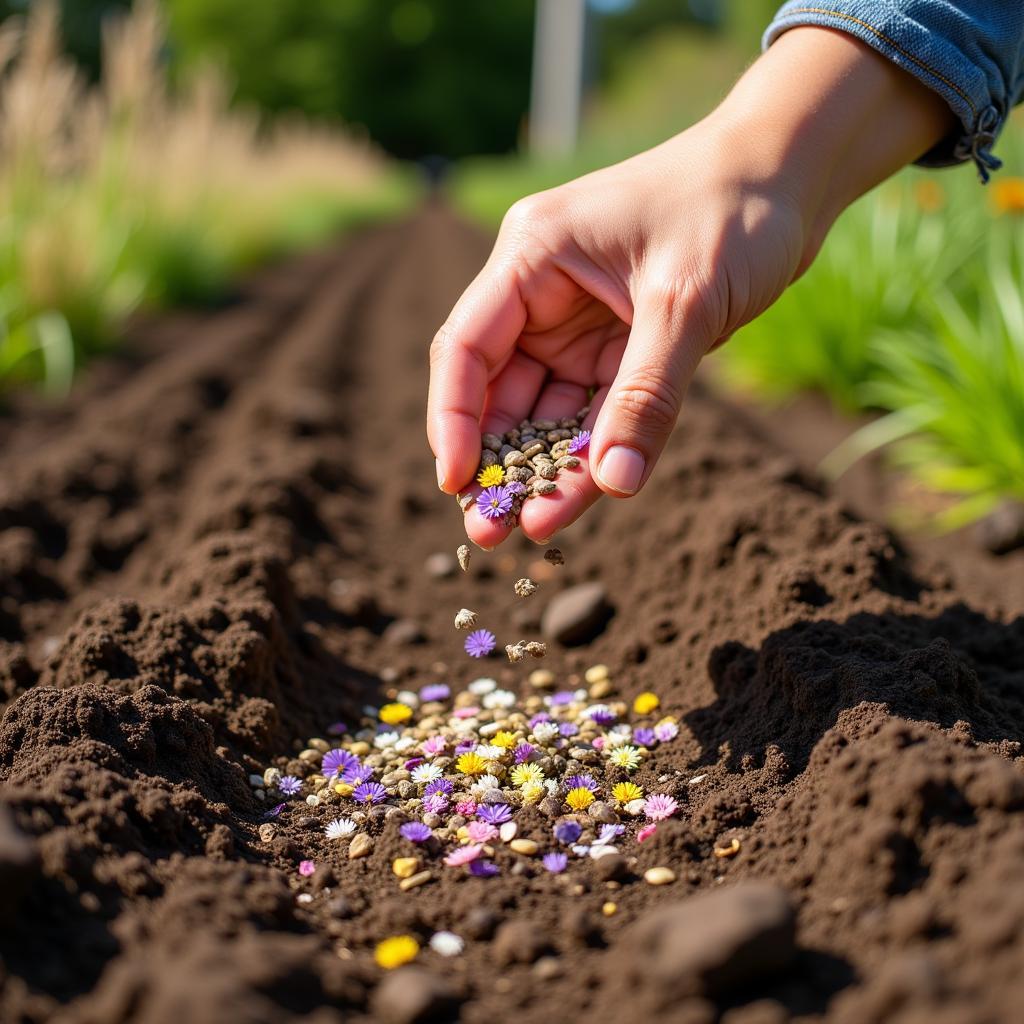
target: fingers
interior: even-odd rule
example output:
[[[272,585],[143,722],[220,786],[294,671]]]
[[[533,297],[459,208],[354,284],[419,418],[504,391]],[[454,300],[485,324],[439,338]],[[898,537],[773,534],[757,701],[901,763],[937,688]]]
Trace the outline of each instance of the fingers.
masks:
[[[646,482],[676,423],[686,390],[700,359],[712,340],[695,301],[689,301],[689,294],[672,286],[642,292],[637,302],[629,339],[607,398],[597,420],[589,450],[589,460],[597,487],[606,493],[620,497],[635,494]]]
[[[525,324],[526,314],[512,272],[489,263],[466,291],[435,338],[431,348],[431,367],[427,423],[428,437],[437,461],[438,486],[445,492],[455,494],[470,482],[479,460],[480,444],[480,419],[483,412],[488,383],[502,371]]]

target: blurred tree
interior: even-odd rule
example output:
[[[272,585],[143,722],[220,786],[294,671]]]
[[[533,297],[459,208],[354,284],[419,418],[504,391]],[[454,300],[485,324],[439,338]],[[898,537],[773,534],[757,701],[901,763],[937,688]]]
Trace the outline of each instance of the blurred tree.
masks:
[[[237,83],[237,96],[271,111],[294,109],[364,125],[374,139],[397,156],[416,157],[434,153],[449,157],[507,151],[516,144],[522,117],[528,108],[534,0],[504,0],[500,3],[468,3],[458,0],[167,0],[175,62],[183,66],[211,60],[221,63]]]
[[[61,29],[64,40],[64,50],[75,58],[93,81],[99,77],[101,50],[101,24],[106,17],[119,14],[131,6],[131,0],[61,0]],[[0,0],[0,20],[14,14],[25,14],[32,5],[32,0]]]

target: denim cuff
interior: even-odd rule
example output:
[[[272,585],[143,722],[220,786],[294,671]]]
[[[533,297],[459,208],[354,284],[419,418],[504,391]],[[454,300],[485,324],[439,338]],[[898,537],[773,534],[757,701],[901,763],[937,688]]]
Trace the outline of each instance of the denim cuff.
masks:
[[[965,10],[971,3],[954,5],[934,0],[869,0],[837,0],[817,4],[792,0],[783,5],[763,36],[764,49],[790,28],[811,25],[834,28],[853,35],[914,76],[945,99],[964,129],[946,138],[915,162],[936,168],[973,160],[982,182],[987,182],[991,171],[1002,165],[990,151],[1003,125],[1013,98],[1009,95],[1007,70],[1000,65],[997,55],[1011,54],[1019,60],[1018,16],[998,1],[990,5],[997,10],[995,19],[972,18]],[[996,27],[997,39],[982,37],[983,27],[990,32],[1002,16],[1005,20]]]

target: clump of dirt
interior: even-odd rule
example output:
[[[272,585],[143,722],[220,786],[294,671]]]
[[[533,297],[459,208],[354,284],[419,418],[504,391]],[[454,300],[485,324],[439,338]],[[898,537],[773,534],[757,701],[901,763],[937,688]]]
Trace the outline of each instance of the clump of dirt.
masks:
[[[1015,878],[1024,849],[1024,608],[968,596],[991,590],[916,554],[876,524],[858,519],[728,405],[695,389],[652,486],[638,499],[601,504],[559,539],[564,565],[517,537],[492,554],[475,551],[465,574],[452,554],[464,538],[452,503],[433,488],[430,454],[420,445],[427,339],[486,253],[487,242],[437,208],[271,274],[228,309],[141,326],[126,359],[96,373],[59,409],[20,404],[0,426],[0,693],[0,880],[15,900],[0,936],[0,1018],[33,1022],[437,1020],[542,1022],[640,1011],[693,1022],[1011,1019],[1021,1000],[1024,907]],[[524,698],[576,686],[625,702],[651,690],[680,725],[679,738],[652,751],[643,771],[681,806],[648,840],[623,844],[618,862],[573,858],[563,875],[501,853],[496,878],[475,878],[430,859],[431,883],[404,893],[391,863],[411,851],[386,803],[366,817],[373,848],[357,859],[323,829],[347,804],[290,799],[276,816],[263,771],[308,769],[310,744],[407,688],[445,682],[457,693],[480,674]],[[540,678],[528,681],[537,664],[467,660],[452,616],[465,606],[505,645],[535,634],[556,597],[564,597]],[[377,941],[402,933],[422,944],[416,963],[387,975],[373,961]],[[426,945],[442,929],[465,939],[463,954],[447,959]],[[549,835],[553,819],[530,807],[520,820],[524,835]],[[512,582],[528,577],[538,588],[526,601],[515,597]]]

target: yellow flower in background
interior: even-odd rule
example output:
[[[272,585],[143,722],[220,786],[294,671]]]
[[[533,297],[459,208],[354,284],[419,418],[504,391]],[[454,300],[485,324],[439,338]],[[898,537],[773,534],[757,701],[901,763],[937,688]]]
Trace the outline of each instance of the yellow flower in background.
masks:
[[[420,949],[419,942],[412,936],[407,934],[390,937],[378,943],[375,948],[375,960],[380,967],[388,970],[396,968],[409,962],[417,956]]]
[[[584,787],[576,787],[568,791],[566,798],[566,803],[573,811],[582,811],[589,807],[594,801],[594,794],[588,789]]]
[[[501,466],[493,465],[482,470],[478,475],[477,480],[479,484],[485,487],[493,486],[502,484],[504,480],[504,470]]]
[[[517,741],[514,733],[507,730],[501,730],[491,740],[491,745],[503,748],[508,749],[516,745]]]
[[[636,714],[643,715],[649,714],[658,709],[660,705],[660,698],[655,694],[649,691],[639,694],[635,699],[633,705],[633,709]]]
[[[612,795],[615,800],[621,804],[625,804],[643,797],[643,789],[638,785],[632,782],[622,782],[615,785],[612,790]]]
[[[918,208],[927,213],[936,212],[944,208],[946,198],[944,189],[939,183],[930,178],[925,178],[915,182],[913,188],[913,195]]]
[[[467,752],[459,757],[456,762],[456,767],[459,772],[466,775],[474,776],[484,774],[487,769],[487,763],[481,756],[474,752]]]
[[[413,712],[408,706],[400,703],[390,703],[381,707],[378,714],[381,721],[389,725],[395,725],[400,724],[406,721],[412,716]]]
[[[996,213],[1001,214],[1020,215],[1024,214],[1024,178],[1018,177],[1004,177],[994,179],[991,183],[991,201]]]
[[[521,787],[530,784],[537,784],[542,783],[544,778],[542,769],[537,764],[524,763],[515,766],[511,771],[510,776],[514,785]]]

